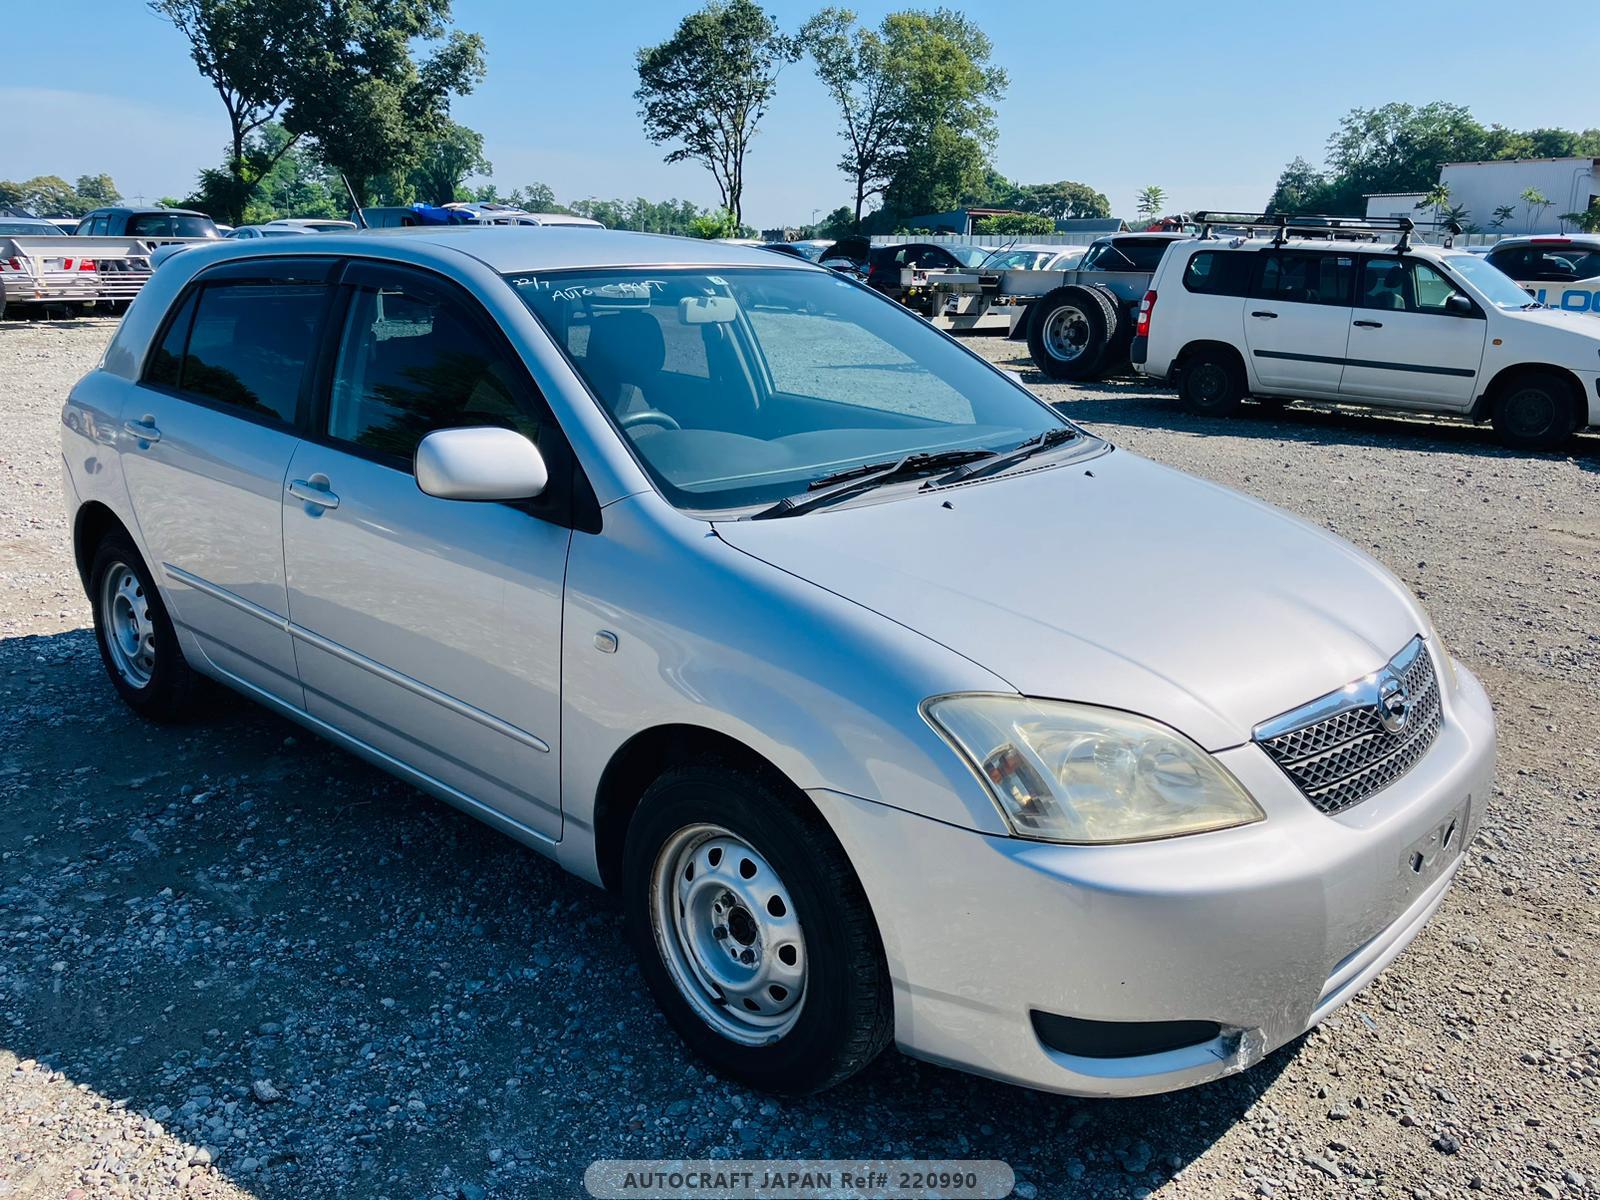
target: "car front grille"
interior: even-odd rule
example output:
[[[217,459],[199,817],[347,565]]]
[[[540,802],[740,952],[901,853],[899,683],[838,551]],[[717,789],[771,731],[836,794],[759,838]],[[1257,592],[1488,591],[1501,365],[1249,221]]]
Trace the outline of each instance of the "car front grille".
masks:
[[[1435,742],[1443,723],[1439,686],[1431,655],[1419,636],[1375,673],[1256,727],[1254,738],[1314,806],[1331,816],[1363,801],[1409,772]]]

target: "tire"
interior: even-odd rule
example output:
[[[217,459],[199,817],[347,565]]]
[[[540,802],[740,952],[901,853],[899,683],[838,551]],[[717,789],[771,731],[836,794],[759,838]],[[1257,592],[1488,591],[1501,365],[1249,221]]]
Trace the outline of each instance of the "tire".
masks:
[[[115,530],[104,537],[95,550],[89,575],[88,593],[93,613],[96,639],[108,676],[122,700],[142,717],[163,723],[183,720],[194,711],[202,680],[185,661],[172,623],[145,563],[125,533]]]
[[[1238,411],[1246,392],[1246,382],[1242,368],[1235,355],[1220,349],[1203,349],[1190,356],[1183,366],[1178,385],[1179,397],[1190,411],[1200,415],[1217,416],[1231,415]]]
[[[1054,290],[1035,303],[1028,321],[1027,339],[1031,358],[1037,368],[1050,378],[1081,381],[1094,378],[1099,372],[1106,352],[1108,331],[1114,330],[1115,311],[1100,293],[1091,288],[1070,285]]]
[[[1102,359],[1101,368],[1102,373],[1122,370],[1130,366],[1130,350],[1136,324],[1136,316],[1126,310],[1114,291],[1102,284],[1090,284],[1089,287],[1104,298],[1109,309],[1107,347]]]
[[[877,930],[859,882],[837,842],[818,815],[758,774],[710,759],[671,768],[648,788],[631,821],[625,842],[622,896],[627,930],[647,984],[666,1017],[690,1049],[723,1075],[755,1088],[791,1095],[810,1094],[833,1086],[866,1066],[889,1043],[892,1033],[891,989]]]
[[[1529,371],[1515,376],[1499,388],[1492,407],[1492,424],[1502,443],[1514,449],[1546,451],[1558,449],[1568,441],[1576,427],[1572,391],[1569,381],[1553,372]]]

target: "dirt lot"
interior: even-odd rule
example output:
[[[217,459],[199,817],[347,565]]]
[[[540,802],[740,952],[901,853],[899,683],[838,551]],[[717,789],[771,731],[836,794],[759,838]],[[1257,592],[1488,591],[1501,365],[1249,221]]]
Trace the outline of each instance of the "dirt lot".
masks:
[[[710,1078],[682,1050],[642,992],[610,900],[470,820],[241,702],[183,729],[142,725],[115,700],[95,653],[60,514],[57,417],[64,392],[101,354],[111,323],[0,324],[0,690],[0,1196],[510,1197],[575,1195],[584,1166],[597,1157],[983,1157],[1009,1160],[1023,1196],[1323,1196],[1600,1195],[1600,836],[1600,436],[1582,437],[1569,456],[1507,454],[1484,431],[1418,420],[1293,410],[1220,421],[1193,419],[1131,380],[1082,389],[1030,380],[1074,418],[1133,450],[1255,494],[1328,526],[1389,564],[1425,599],[1444,638],[1489,687],[1501,719],[1501,768],[1486,827],[1442,913],[1389,971],[1327,1024],[1241,1077],[1173,1096],[1105,1104],[1027,1093],[887,1054],[860,1078],[816,1100],[783,1103]],[[982,352],[1027,370],[1016,345],[984,339]]]

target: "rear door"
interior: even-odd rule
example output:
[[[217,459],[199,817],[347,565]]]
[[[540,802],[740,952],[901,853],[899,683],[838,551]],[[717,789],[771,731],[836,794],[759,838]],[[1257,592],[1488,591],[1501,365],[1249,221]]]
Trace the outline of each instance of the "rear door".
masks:
[[[1338,393],[1350,327],[1355,258],[1349,253],[1296,249],[1264,251],[1258,255],[1249,294],[1244,304],[1244,331],[1253,373],[1264,390],[1300,395],[1332,396]]]
[[[282,536],[282,488],[299,436],[295,422],[307,402],[309,380],[332,289],[329,282],[335,259],[246,259],[203,274],[175,307],[124,406],[118,438],[124,477],[151,569],[161,582],[175,621],[216,669],[259,691],[301,708],[302,696],[289,636]]]
[[[280,487],[292,631],[308,712],[465,797],[550,840],[559,838],[560,623],[567,550],[572,535],[565,516],[573,460],[524,367],[486,313],[465,293],[433,275],[387,264],[353,263],[340,288],[344,308],[327,396]],[[422,437],[436,429],[490,424],[513,427],[543,451],[552,481],[546,495],[525,504],[444,500],[422,493],[413,475],[413,454]]]
[[[1371,255],[1364,259],[1340,393],[1366,402],[1445,409],[1467,409],[1480,390],[1478,378],[1486,338],[1487,320],[1474,301],[1470,312],[1460,315],[1447,307],[1451,295],[1464,294],[1439,270],[1424,261],[1387,255]]]

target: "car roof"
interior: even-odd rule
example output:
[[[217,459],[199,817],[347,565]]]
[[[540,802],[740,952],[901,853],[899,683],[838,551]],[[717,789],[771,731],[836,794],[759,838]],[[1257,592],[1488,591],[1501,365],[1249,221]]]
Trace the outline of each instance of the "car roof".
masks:
[[[488,226],[457,225],[374,229],[317,235],[314,253],[323,255],[347,253],[372,258],[378,245],[393,239],[398,246],[435,248],[470,255],[498,273],[596,268],[699,266],[755,266],[784,269],[818,269],[800,259],[776,255],[755,245],[743,246],[691,238],[580,227]],[[269,248],[260,241],[224,240],[217,245],[232,248],[208,253],[209,260],[283,251],[281,242]]]
[[[1587,250],[1600,249],[1600,234],[1572,233],[1574,234],[1547,234],[1521,235],[1502,239],[1489,248],[1490,252],[1507,247],[1533,245],[1550,246],[1571,245]]]
[[[166,214],[193,216],[210,219],[209,214],[196,210],[158,207],[109,206],[104,208],[97,209],[88,215],[111,214],[137,215]]]

